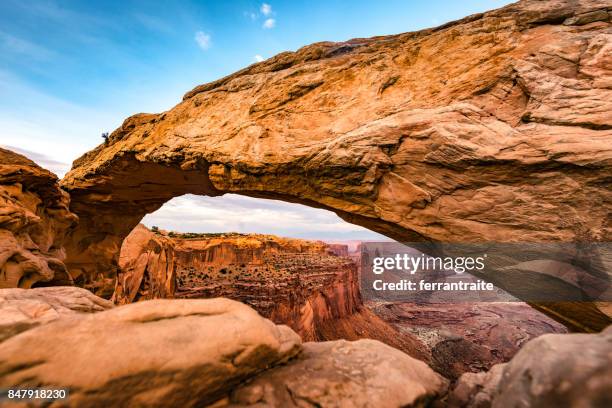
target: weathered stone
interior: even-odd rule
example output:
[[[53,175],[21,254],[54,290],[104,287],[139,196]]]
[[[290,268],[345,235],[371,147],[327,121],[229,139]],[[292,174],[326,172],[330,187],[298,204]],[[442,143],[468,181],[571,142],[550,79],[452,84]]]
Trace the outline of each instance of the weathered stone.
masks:
[[[228,398],[219,402],[219,406],[244,407],[379,407],[383,408],[416,407],[425,406],[434,399],[445,393],[448,382],[430,369],[426,364],[377,341],[371,340],[361,340],[353,342],[340,341],[317,343],[305,343],[303,352],[285,366],[277,367],[262,374],[249,383],[234,390]]]
[[[66,233],[76,225],[77,217],[68,210],[69,200],[68,195],[59,188],[58,179],[54,174],[41,168],[27,158],[5,149],[0,148],[0,288],[22,287],[27,288],[37,284],[68,284],[72,281],[63,262],[65,257],[64,240]]]
[[[0,343],[0,388],[53,386],[70,388],[70,399],[66,406],[77,407],[114,406],[203,406],[218,399],[242,381],[262,370],[287,360],[299,352],[301,342],[298,335],[285,326],[278,326],[260,316],[248,306],[226,299],[204,300],[155,300],[136,303],[89,315],[75,314],[21,333]]]
[[[604,20],[578,26],[562,24],[568,19],[610,8],[606,0],[552,1],[525,1],[420,32],[335,43],[317,43],[293,52],[283,53],[187,93],[181,103],[163,114],[138,114],[126,120],[107,142],[77,160],[61,184],[72,194],[72,210],[82,218],[68,248],[70,272],[77,282],[85,284],[115,277],[121,242],[146,213],[153,212],[172,197],[188,193],[215,196],[229,192],[300,203],[332,210],[343,218],[399,240],[539,242],[546,241],[612,241],[608,204],[612,199],[608,181],[612,166],[612,97],[610,61],[610,23]],[[591,310],[600,311],[593,303],[562,308],[551,304],[547,310],[558,320],[579,322]],[[609,324],[609,316],[604,314],[582,326],[595,330]]]
[[[16,288],[12,289],[0,289],[0,342],[21,332],[42,324],[48,323],[61,317],[70,316],[76,313],[92,313],[106,310],[113,307],[112,302],[98,297],[87,290],[76,287],[43,287],[45,288],[25,289]]]
[[[386,302],[369,301],[365,304],[384,320],[403,333],[409,333],[414,335],[432,350],[432,367],[447,378],[455,379],[465,372],[477,372],[486,371],[496,364],[508,361],[530,340],[547,333],[566,333],[567,329],[561,324],[523,303],[519,302],[440,303]]]
[[[561,406],[582,407],[608,407],[612,405],[612,327],[599,334],[554,334],[544,335],[530,342],[508,363],[493,367],[489,373],[465,374],[461,377],[448,399],[450,406],[461,407],[495,408],[510,407],[557,407]]]
[[[491,406],[493,396],[496,391],[501,379],[504,368],[507,364],[496,364],[489,371],[476,373],[465,373],[460,377],[452,391],[448,396],[447,402],[449,407],[487,408]]]

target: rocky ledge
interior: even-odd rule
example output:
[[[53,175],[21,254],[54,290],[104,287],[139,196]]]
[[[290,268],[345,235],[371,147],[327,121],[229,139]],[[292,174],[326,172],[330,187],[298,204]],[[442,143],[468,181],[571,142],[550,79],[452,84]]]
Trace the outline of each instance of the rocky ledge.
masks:
[[[63,405],[73,407],[130,406],[236,406],[302,407],[306,404],[318,406],[357,406],[402,407],[419,406],[445,394],[448,383],[424,363],[382,343],[372,340],[302,343],[299,336],[286,326],[276,325],[245,305],[227,298],[200,300],[150,300],[117,307],[91,314],[78,308],[42,322],[32,315],[28,329],[17,331],[0,342],[0,387],[69,387],[70,399]],[[84,289],[40,288],[22,292],[18,298],[0,291],[0,314],[19,307],[28,297],[43,304],[48,295],[48,308],[55,307],[57,290],[63,290],[64,303],[81,305]],[[105,300],[99,299],[93,303],[105,305]],[[29,323],[21,318],[17,324]]]
[[[387,408],[437,406],[465,407],[562,406],[609,407],[612,402],[612,332],[610,328],[600,334],[548,334],[528,342],[509,363],[494,366],[489,372],[463,374],[449,392],[449,383],[423,362],[374,340],[302,343],[298,335],[286,326],[276,325],[245,305],[228,299],[186,300],[151,300],[115,307],[81,289],[60,287],[25,290],[0,290],[0,316],[9,316],[29,302],[36,302],[42,309],[63,311],[43,320],[30,312],[2,321],[3,333],[13,325],[20,325],[20,329],[0,340],[0,387],[25,387],[64,386],[70,388],[70,398],[61,405],[70,407],[127,406],[301,407],[306,406],[337,407],[376,407]]]

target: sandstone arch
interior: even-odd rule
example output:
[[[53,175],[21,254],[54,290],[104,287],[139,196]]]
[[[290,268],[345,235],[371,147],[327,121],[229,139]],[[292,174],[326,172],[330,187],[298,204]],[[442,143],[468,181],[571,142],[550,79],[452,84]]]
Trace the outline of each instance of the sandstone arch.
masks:
[[[610,171],[612,167],[612,101],[610,61],[610,16],[607,1],[580,1],[522,2],[435,28],[418,32],[337,43],[319,43],[279,55],[187,93],[180,104],[161,114],[138,114],[126,120],[105,143],[77,160],[61,184],[72,196],[71,208],[81,220],[69,243],[67,265],[73,277],[82,282],[100,282],[101,277],[113,280],[121,241],[142,218],[173,197],[184,193],[218,195],[228,192],[289,201],[330,209],[346,220],[404,241],[610,241]]]

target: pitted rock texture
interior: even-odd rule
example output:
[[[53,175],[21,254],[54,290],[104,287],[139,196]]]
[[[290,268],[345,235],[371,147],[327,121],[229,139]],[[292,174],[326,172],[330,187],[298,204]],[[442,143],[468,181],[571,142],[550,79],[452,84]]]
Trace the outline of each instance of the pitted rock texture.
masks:
[[[372,340],[360,340],[355,342],[340,341],[319,343],[305,343],[303,352],[297,358],[286,365],[265,372],[246,385],[238,388],[225,400],[219,401],[218,406],[239,407],[385,407],[391,408],[428,406],[431,401],[445,393],[448,382],[423,363],[379,342]]]
[[[427,345],[432,355],[431,367],[447,378],[455,380],[465,372],[484,372],[499,363],[507,362],[530,340],[547,333],[566,333],[567,329],[561,324],[521,302],[495,302],[439,304],[432,303],[394,302],[379,302],[369,301],[365,304],[386,322],[402,333],[412,334]]]
[[[502,408],[507,407],[608,407],[612,405],[612,326],[598,334],[548,334],[531,341],[508,363],[495,366],[487,373],[470,373],[464,374],[448,397],[449,406],[454,407]]]
[[[70,398],[64,406],[77,407],[112,406],[203,406],[220,398],[242,381],[265,369],[288,360],[301,350],[300,337],[286,326],[278,326],[258,315],[254,310],[238,302],[219,298],[206,300],[155,300],[127,305],[90,315],[80,314],[62,318],[11,337],[0,344],[0,386],[4,388],[70,387]]]
[[[68,231],[76,225],[77,216],[68,210],[69,200],[68,195],[60,189],[57,177],[52,173],[40,167],[25,157],[0,147],[0,288],[29,288],[35,285],[45,285],[70,284],[71,279],[63,262],[65,258],[64,240]]]
[[[348,253],[346,246],[338,245],[330,246],[324,242],[280,237],[274,235],[222,233],[217,234],[169,233],[164,231],[152,232],[140,223],[124,241],[121,252],[119,273],[113,299],[116,303],[124,304],[142,300],[161,298],[184,298],[195,299],[225,297],[248,304],[264,317],[278,324],[288,325],[306,341],[373,338],[399,349],[416,358],[429,362],[430,355],[425,346],[410,333],[401,334],[362,305],[356,265],[352,259],[335,255]]]
[[[93,295],[90,291],[76,287],[63,287],[59,286],[30,289],[15,288],[11,289],[0,289],[0,342],[19,333],[37,326],[41,324],[45,324],[63,317],[81,313],[92,313],[107,310],[114,306],[112,302]]]
[[[121,242],[145,215],[155,210],[172,197],[184,194],[220,195],[229,192],[288,201],[330,209],[346,220],[402,241],[611,241],[609,176],[612,168],[612,92],[610,4],[602,0],[526,0],[429,30],[339,43],[322,42],[280,55],[188,92],[181,103],[162,114],[139,114],[127,119],[110,137],[108,142],[79,158],[61,184],[72,195],[72,210],[82,218],[68,249],[70,273],[79,283],[115,277]],[[552,306],[556,318],[578,321],[585,310],[578,308],[559,309]]]

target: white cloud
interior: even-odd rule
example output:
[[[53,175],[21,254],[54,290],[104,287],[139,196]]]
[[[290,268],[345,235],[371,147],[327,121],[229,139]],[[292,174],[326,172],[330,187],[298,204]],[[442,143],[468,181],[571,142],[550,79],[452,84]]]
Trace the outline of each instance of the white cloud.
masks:
[[[49,170],[54,173],[60,178],[64,176],[68,171],[71,167],[69,163],[65,163],[54,160],[45,154],[22,149],[21,148],[9,145],[1,145],[2,147],[22,155],[30,159],[43,168]]]
[[[264,58],[260,55],[258,54],[254,56],[254,58],[256,62],[260,62],[264,61]]]
[[[263,3],[260,8],[261,12],[264,16],[267,16],[271,14],[272,12],[272,8],[270,4],[264,3]]]
[[[378,240],[387,238],[362,227],[345,222],[332,212],[296,204],[273,200],[259,199],[231,194],[218,197],[186,195],[172,199],[154,213],[146,215],[142,222],[149,227],[156,225],[163,229],[184,232],[225,232],[266,233],[282,236],[311,239],[341,239]]]
[[[210,48],[211,44],[211,36],[201,31],[196,32],[196,33],[194,38],[199,47],[203,50],[206,50]]]
[[[275,19],[271,18],[267,18],[263,24],[263,28],[270,29],[274,27],[275,27],[275,23],[276,23]]]

